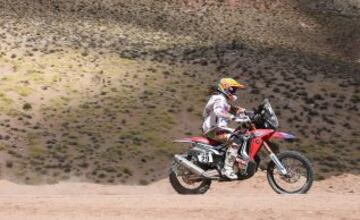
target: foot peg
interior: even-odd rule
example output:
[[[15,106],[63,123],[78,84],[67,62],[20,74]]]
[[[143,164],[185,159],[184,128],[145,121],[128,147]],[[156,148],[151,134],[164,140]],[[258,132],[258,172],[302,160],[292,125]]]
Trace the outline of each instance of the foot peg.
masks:
[[[237,173],[236,175],[233,170],[229,170],[223,169],[221,171],[222,176],[223,176],[230,180],[234,180],[238,179]]]

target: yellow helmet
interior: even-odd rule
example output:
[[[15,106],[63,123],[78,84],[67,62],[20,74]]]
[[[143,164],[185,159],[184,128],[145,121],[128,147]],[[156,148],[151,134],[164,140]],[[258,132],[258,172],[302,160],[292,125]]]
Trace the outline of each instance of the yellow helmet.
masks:
[[[220,81],[219,85],[218,83],[218,90],[225,95],[230,99],[235,99],[235,95],[234,95],[237,89],[245,88],[245,86],[239,83],[235,80],[232,78],[223,78]]]

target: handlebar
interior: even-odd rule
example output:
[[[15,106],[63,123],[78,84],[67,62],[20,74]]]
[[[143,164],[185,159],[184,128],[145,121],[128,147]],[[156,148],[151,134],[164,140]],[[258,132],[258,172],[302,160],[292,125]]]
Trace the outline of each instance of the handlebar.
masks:
[[[254,114],[254,111],[246,110],[244,111],[245,115],[250,115]]]
[[[254,127],[253,121],[257,119],[255,119],[256,114],[255,111],[247,110],[245,110],[242,115],[242,118],[246,118],[245,120],[241,120],[240,122],[241,124],[234,130],[236,131],[241,130],[242,126],[245,125],[249,129],[253,129]],[[239,118],[241,118],[240,116]]]
[[[242,123],[250,122],[252,120],[247,116],[246,115],[243,117],[235,117],[234,120],[235,122]]]

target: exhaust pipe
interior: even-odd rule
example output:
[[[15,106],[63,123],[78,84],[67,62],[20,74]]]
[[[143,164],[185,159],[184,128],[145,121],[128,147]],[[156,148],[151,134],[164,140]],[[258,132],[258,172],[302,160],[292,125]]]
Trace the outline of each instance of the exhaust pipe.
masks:
[[[217,169],[205,171],[201,168],[195,165],[195,164],[188,160],[184,157],[180,155],[174,155],[175,161],[187,169],[191,172],[201,177],[208,178],[206,179],[218,180],[220,174]]]
[[[201,176],[208,177],[204,175],[205,171],[188,160],[182,156],[180,155],[175,155],[174,157],[176,162],[177,162],[193,173],[199,176]]]

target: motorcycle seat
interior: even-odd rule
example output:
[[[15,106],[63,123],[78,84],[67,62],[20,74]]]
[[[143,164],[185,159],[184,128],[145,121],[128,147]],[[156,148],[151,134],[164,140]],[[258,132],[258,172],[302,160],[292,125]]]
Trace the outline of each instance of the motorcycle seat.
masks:
[[[193,142],[206,144],[210,145],[215,146],[222,144],[222,143],[212,139],[206,137],[200,136],[202,137],[191,137],[191,141]]]

